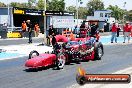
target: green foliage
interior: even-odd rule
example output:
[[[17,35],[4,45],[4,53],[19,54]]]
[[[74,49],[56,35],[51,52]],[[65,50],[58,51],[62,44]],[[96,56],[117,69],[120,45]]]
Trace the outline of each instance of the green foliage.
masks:
[[[81,19],[85,19],[87,15],[87,8],[85,7],[79,7],[78,10],[78,18]],[[76,7],[74,6],[70,6],[66,8],[66,11],[70,12],[74,12],[76,15]]]
[[[126,18],[128,21],[132,22],[132,10],[130,10],[129,12],[128,10],[127,18]]]
[[[74,6],[70,6],[66,8],[66,11],[71,12],[76,12],[76,7]]]
[[[36,6],[33,6],[33,3],[35,5],[36,4],[36,0],[28,0],[28,3],[23,3],[15,2],[11,2],[10,5],[11,7],[15,7],[26,8],[31,8],[29,9],[33,8],[36,9]]]
[[[0,7],[6,7],[6,5],[4,3],[0,2]]]
[[[104,8],[104,2],[103,4],[102,0],[91,0],[87,3],[86,7],[79,7],[78,10],[79,19],[80,19],[86,18],[87,15],[93,15],[95,10],[102,10],[106,9]],[[132,10],[128,11],[124,10],[120,8],[116,5],[115,6],[109,5],[109,7],[107,9],[112,10],[112,17],[113,17],[117,18],[115,19],[121,21],[123,18],[124,15],[125,19],[125,20],[132,21]],[[28,3],[26,3],[12,2],[11,1],[10,6],[14,7],[27,8],[39,9],[44,10],[45,0],[28,0]],[[65,11],[65,4],[64,0],[46,0],[47,2],[46,4],[47,10],[54,11]],[[70,6],[66,8],[66,11],[71,12],[75,12],[75,15],[77,11],[76,10],[76,6]],[[0,7],[6,7],[6,5],[4,3],[0,2]],[[79,2],[84,0],[78,0]]]
[[[75,14],[76,15],[77,13],[76,14],[77,10],[76,12],[76,7],[74,6],[68,6],[70,7],[66,7],[66,11],[69,12],[74,12]],[[76,16],[75,16],[75,17],[76,17]]]
[[[48,3],[48,7],[47,10],[54,11],[64,11],[65,9],[65,4],[64,0],[50,0],[52,1],[48,1],[47,5]]]
[[[26,8],[28,7],[28,4],[26,3],[21,3],[15,2],[11,2],[10,5],[11,7],[15,7]]]
[[[110,6],[106,9],[112,10],[112,17],[115,17],[116,20],[120,20],[123,19],[124,12],[125,14],[126,12],[126,11],[122,9],[120,9],[116,4],[115,6],[109,5]]]
[[[10,5],[12,7],[20,7],[20,3],[16,2],[11,2]]]
[[[22,8],[28,8],[28,3],[21,3],[19,7]]]
[[[97,10],[104,10],[104,2],[103,4],[102,0],[91,0],[87,3],[88,15],[94,15],[94,11]]]
[[[86,19],[87,14],[88,12],[86,7],[79,7],[78,10],[79,14],[78,12],[79,18],[80,19]]]
[[[39,9],[44,10],[44,3],[45,5],[44,0],[38,0],[37,7]]]
[[[36,0],[28,0],[28,8],[36,8]]]

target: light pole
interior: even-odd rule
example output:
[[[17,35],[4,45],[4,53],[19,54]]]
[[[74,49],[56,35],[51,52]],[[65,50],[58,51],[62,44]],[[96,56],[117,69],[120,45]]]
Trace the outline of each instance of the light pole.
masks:
[[[79,12],[78,14],[79,10],[78,9],[79,5],[83,3],[82,0],[76,0],[76,13],[77,25],[78,27],[78,18]]]
[[[77,24],[78,27],[78,0],[76,0],[76,12],[77,10],[76,14]]]
[[[43,41],[45,45],[47,43],[46,39],[47,41],[46,36],[46,29],[47,31],[46,27],[47,29],[46,24],[46,16],[45,14],[44,16],[44,40]],[[44,0],[44,15],[45,13],[46,11],[46,2],[48,1]],[[42,44],[43,44],[43,43],[42,42]]]
[[[46,5],[47,1],[45,0],[44,1],[44,9],[46,12]]]
[[[7,24],[7,30],[10,29],[11,29],[12,32],[13,30],[13,16],[12,9],[10,9],[10,4],[9,0],[7,0],[7,5],[8,11]]]
[[[10,15],[9,17],[10,13],[9,14],[10,10],[9,12],[10,9],[9,4],[9,0],[6,2],[8,2],[7,6],[8,4],[8,18],[7,22],[8,20],[7,25],[9,28],[10,20]]]
[[[125,17],[125,13],[123,15],[123,24],[124,26]],[[124,7],[123,5],[124,11],[125,11],[126,2],[124,2]]]

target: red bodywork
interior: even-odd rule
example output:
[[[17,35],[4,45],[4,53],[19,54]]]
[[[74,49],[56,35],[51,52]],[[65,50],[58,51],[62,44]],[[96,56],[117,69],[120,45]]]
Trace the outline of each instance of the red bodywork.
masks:
[[[83,41],[88,40],[92,37],[88,37],[84,38],[76,38],[72,41]]]
[[[86,37],[88,38],[75,38],[74,42],[75,41],[81,41],[82,43],[83,44],[79,44],[70,46],[70,48],[68,48],[68,52],[69,52],[73,51],[74,53],[73,52],[70,58],[77,58],[77,56],[78,56],[80,60],[94,60],[94,52],[94,47],[89,45],[86,43],[84,42],[90,40],[91,37]],[[76,52],[81,52],[85,54],[78,53],[80,54],[76,54]],[[93,49],[93,50],[91,50],[88,54],[88,52],[90,49]],[[69,55],[72,53],[69,53],[67,54]]]
[[[26,61],[25,66],[29,68],[33,68],[44,67],[48,66],[53,65],[55,60],[56,60],[56,55],[54,54],[40,54],[40,55],[30,59]]]
[[[68,40],[65,36],[61,35],[56,35],[55,37],[57,42],[68,42]]]
[[[90,46],[85,43],[87,41],[85,40],[90,40],[91,42],[90,38],[91,40],[91,37],[86,37],[88,38],[75,38],[74,42],[75,41],[77,42],[81,40],[83,43],[81,44],[71,45],[70,48],[64,49],[61,51],[63,52],[65,56],[67,61],[66,62],[72,59],[73,57],[73,59],[77,58],[77,55],[78,55],[78,58],[81,60],[94,60],[94,49],[90,52],[88,54],[88,50],[92,49],[93,47],[94,46]],[[54,65],[56,60],[57,60],[57,55],[55,54],[47,54],[43,53],[45,54],[40,54],[40,55],[30,59],[26,61],[25,66],[28,68],[33,68],[46,67],[52,65]],[[59,35],[55,38],[57,38],[57,41],[66,42],[69,40],[65,39],[67,38],[60,35]],[[76,52],[80,52],[85,54],[79,54],[81,53],[77,54],[78,53]],[[72,51],[74,53],[69,53]],[[60,51],[59,49],[58,54]]]
[[[91,51],[91,52],[84,55],[82,55],[81,59],[84,60],[94,60],[94,50]],[[86,53],[88,50],[92,48],[92,47],[85,45],[87,44],[82,44],[80,49],[84,52]]]

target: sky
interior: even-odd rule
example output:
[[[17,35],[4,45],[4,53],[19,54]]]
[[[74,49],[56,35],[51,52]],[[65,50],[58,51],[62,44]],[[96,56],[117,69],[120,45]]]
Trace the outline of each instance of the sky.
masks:
[[[104,3],[106,9],[109,5],[116,5],[123,9],[132,10],[132,0],[102,0]],[[66,6],[66,7],[69,6],[75,6],[76,4],[76,0],[65,0]],[[27,0],[0,0],[0,2],[3,2],[7,4],[9,2],[7,1],[12,2],[27,2]],[[86,3],[91,0],[83,0],[81,1],[84,3],[79,6],[84,6],[82,7],[86,6]],[[126,2],[125,8],[122,6],[124,6],[124,2]]]

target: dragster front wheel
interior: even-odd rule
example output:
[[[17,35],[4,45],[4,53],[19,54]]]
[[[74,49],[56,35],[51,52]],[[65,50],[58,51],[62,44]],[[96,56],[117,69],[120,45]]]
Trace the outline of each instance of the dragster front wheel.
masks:
[[[63,54],[58,54],[57,57],[57,63],[56,61],[57,65],[56,63],[58,69],[63,69],[65,65],[66,61],[66,56]]]
[[[94,46],[95,50],[94,48],[95,56],[94,54],[95,60],[101,60],[101,56],[102,57],[104,53],[103,44],[100,42],[96,42],[95,44],[95,48]]]

